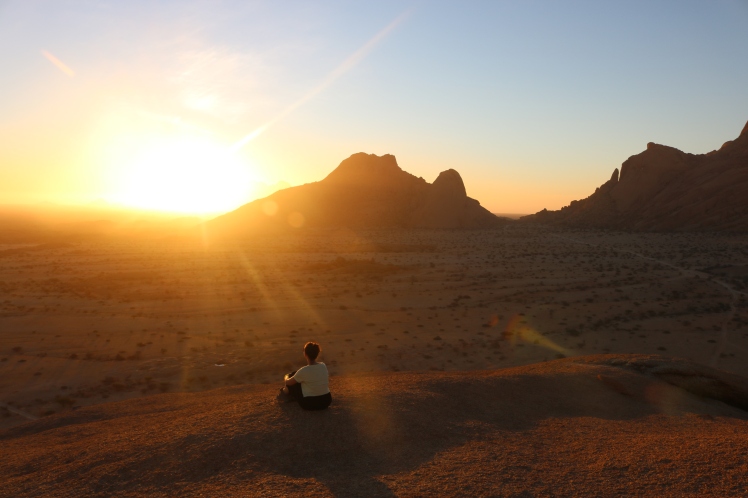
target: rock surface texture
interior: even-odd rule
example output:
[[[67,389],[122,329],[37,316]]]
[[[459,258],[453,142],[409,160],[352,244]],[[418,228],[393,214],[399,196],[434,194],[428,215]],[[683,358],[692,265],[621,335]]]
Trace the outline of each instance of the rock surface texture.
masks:
[[[748,123],[737,139],[727,142],[718,150],[702,155],[689,154],[668,146],[649,143],[646,150],[624,162],[619,175],[616,168],[611,178],[587,198],[576,201],[558,211],[544,210],[521,220],[586,227],[656,231],[686,231],[695,230],[748,231]]]
[[[442,172],[433,184],[402,170],[392,155],[377,156],[372,154],[357,153],[345,160],[322,181],[281,190],[265,198],[251,202],[234,211],[207,222],[208,229],[220,233],[233,233],[261,229],[283,229],[307,227],[340,228],[426,228],[459,229],[486,228],[494,225],[501,220],[481,206],[479,202],[467,196],[464,184],[458,172],[452,169]]]
[[[694,496],[703,497],[746,496],[747,448],[746,379],[684,360],[644,355],[608,355],[572,358],[496,371],[399,373],[331,377],[332,407],[324,412],[304,412],[295,403],[274,403],[277,385],[238,386],[197,393],[165,394],[91,407],[51,416],[0,432],[1,496],[119,496],[123,497],[220,496],[388,497],[443,496]]]

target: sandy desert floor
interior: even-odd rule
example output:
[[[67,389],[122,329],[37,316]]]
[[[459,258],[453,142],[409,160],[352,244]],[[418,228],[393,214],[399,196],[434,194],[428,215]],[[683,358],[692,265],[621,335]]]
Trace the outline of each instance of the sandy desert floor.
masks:
[[[234,385],[277,383],[284,373],[302,364],[301,347],[308,339],[320,342],[332,376],[377,372],[461,371],[503,368],[596,353],[652,353],[682,358],[748,376],[745,354],[748,348],[748,237],[743,235],[697,234],[627,234],[539,227],[515,223],[492,231],[331,231],[256,238],[242,242],[206,244],[204,240],[148,237],[60,238],[44,243],[8,243],[0,246],[0,428],[9,428],[35,418],[73,411],[81,407],[166,392],[193,392]]]

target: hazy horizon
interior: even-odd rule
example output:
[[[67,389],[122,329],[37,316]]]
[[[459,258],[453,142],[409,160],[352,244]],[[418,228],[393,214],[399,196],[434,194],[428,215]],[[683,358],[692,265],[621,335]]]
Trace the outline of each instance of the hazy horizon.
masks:
[[[748,118],[748,68],[738,62],[748,57],[748,4],[739,1],[602,4],[593,2],[473,3],[381,2],[371,6],[334,2],[285,4],[225,2],[94,3],[5,1],[0,6],[0,55],[4,61],[0,99],[0,204],[66,203],[85,204],[98,199],[131,207],[188,213],[222,213],[265,195],[262,190],[282,182],[293,186],[320,180],[353,152],[395,155],[402,169],[431,182],[445,169],[454,168],[462,174],[468,194],[492,212],[534,213],[544,208],[557,209],[594,191],[622,162],[652,141],[703,154],[736,137]]]
[[[381,2],[230,0],[0,0],[0,448],[0,496],[59,496],[732,496],[748,490],[748,195],[748,0],[515,1],[385,0]]]

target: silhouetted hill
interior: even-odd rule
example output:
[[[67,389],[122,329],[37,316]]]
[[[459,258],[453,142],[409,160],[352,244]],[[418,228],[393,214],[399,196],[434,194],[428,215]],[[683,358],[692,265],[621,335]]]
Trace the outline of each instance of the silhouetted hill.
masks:
[[[285,189],[245,205],[232,212],[210,221],[205,225],[211,233],[229,234],[268,229],[288,229],[292,227],[399,228],[483,228],[495,225],[500,220],[481,206],[479,202],[467,196],[461,176],[454,170],[443,171],[432,185],[402,170],[392,155],[377,156],[372,154],[357,153],[345,160],[322,181]]]
[[[198,393],[166,394],[84,408],[48,417],[0,432],[0,494],[4,496],[383,496],[734,496],[746,494],[747,408],[748,390],[745,379],[683,360],[643,355],[603,355],[568,359],[495,371],[372,374],[331,378],[334,404],[325,412],[304,412],[295,404],[279,404],[274,400],[277,385],[237,386]]]
[[[747,123],[737,140],[726,142],[719,150],[701,155],[689,154],[668,146],[649,143],[645,151],[628,159],[621,167],[620,176],[617,168],[609,180],[596,190],[590,197],[576,201],[558,211],[545,210],[521,219],[525,221],[603,228],[665,231],[686,230],[748,231],[748,125]]]

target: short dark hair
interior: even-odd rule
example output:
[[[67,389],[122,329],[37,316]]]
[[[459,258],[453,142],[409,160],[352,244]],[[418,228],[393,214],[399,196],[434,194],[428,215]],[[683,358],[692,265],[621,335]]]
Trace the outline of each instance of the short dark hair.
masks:
[[[307,342],[304,346],[304,354],[312,360],[315,361],[321,351],[321,348],[319,344],[315,342]]]

